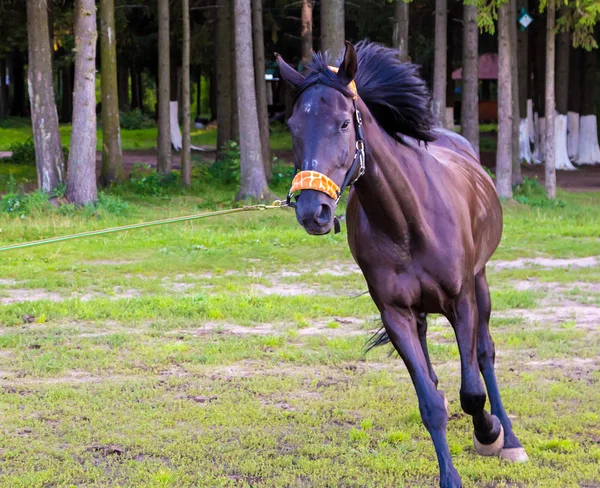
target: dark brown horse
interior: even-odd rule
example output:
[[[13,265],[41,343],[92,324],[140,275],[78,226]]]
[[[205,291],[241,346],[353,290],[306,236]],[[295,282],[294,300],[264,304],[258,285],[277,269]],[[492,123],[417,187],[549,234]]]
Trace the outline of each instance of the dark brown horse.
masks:
[[[447,404],[430,361],[426,341],[426,313],[443,313],[454,329],[461,357],[461,408],[473,418],[475,450],[484,455],[496,455],[512,461],[526,461],[528,456],[514,433],[501,399],[494,369],[494,346],[489,329],[491,301],[484,267],[499,244],[502,231],[502,210],[492,181],[483,169],[467,140],[449,131],[433,130],[428,90],[412,64],[399,62],[394,50],[362,42],[355,49],[349,42],[338,72],[327,65],[327,56],[317,55],[305,77],[277,57],[282,77],[295,88],[296,96],[293,115],[289,120],[296,168],[301,171],[294,181],[294,190],[302,190],[296,201],[296,218],[309,234],[319,235],[331,232],[339,193],[354,182],[347,206],[348,241],[354,258],[364,274],[372,297],[381,314],[384,330],[374,343],[391,342],[406,364],[417,393],[422,420],[433,440],[440,468],[440,486],[446,488],[463,486],[453,465],[446,440]],[[491,415],[485,410],[486,394],[480,375],[484,378],[491,405]]]

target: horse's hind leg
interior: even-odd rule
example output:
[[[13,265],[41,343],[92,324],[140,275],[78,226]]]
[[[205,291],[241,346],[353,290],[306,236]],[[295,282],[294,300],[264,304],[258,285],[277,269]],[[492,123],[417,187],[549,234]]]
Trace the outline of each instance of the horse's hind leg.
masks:
[[[448,317],[454,328],[457,339],[461,361],[461,383],[460,398],[463,411],[472,416],[474,428],[474,441],[477,452],[483,455],[499,455],[502,450],[504,442],[503,426],[497,417],[488,413],[485,409],[486,395],[482,381],[478,364],[477,348],[478,338],[478,313],[473,280],[465,285],[455,303],[453,313]]]
[[[430,378],[437,390],[438,384],[438,379],[436,374],[432,366],[428,350],[427,339],[427,313],[419,313],[416,317],[418,336],[426,361]],[[449,405],[444,393],[440,392],[444,396],[445,408],[449,416]]]
[[[500,456],[505,459],[520,462],[524,462],[528,460],[526,452],[512,430],[512,425],[503,405],[497,383],[494,365],[495,357],[495,350],[494,343],[491,337],[489,327],[489,321],[491,313],[491,299],[484,269],[475,278],[476,296],[479,315],[478,331],[479,335],[477,347],[479,368],[484,377],[490,401],[492,414],[498,417],[503,426],[505,435],[504,448]]]
[[[429,355],[428,350],[426,335],[427,335],[427,314],[421,313],[416,316],[418,334],[419,340],[426,360],[430,378],[434,384],[437,389],[438,385],[438,379],[436,374],[432,366]]]
[[[442,394],[438,392],[434,383],[430,377],[429,371],[423,350],[419,341],[416,319],[411,311],[390,306],[381,307],[383,323],[390,339],[406,365],[417,393],[421,416],[424,424],[431,436],[436,452],[440,469],[440,488],[461,488],[462,484],[459,476],[453,465],[446,438],[447,415]]]

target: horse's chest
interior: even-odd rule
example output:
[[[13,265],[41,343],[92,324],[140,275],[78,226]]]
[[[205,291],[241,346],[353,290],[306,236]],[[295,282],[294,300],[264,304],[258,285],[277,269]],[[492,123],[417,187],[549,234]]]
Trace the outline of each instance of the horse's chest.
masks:
[[[409,235],[404,239],[390,239],[384,235],[379,235],[371,230],[357,227],[349,226],[349,244],[355,260],[361,269],[369,286],[370,293],[377,304],[393,304],[400,307],[413,308],[428,312],[443,312],[449,302],[460,291],[461,281],[460,273],[453,272],[454,267],[451,262],[439,263],[434,251],[411,249]]]

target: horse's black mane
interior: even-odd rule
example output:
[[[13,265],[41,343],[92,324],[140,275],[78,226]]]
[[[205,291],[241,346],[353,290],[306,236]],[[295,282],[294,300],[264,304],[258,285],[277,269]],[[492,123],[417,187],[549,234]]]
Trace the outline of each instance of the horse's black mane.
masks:
[[[430,142],[435,139],[432,133],[433,119],[431,108],[431,100],[428,88],[418,73],[418,67],[411,63],[403,63],[399,60],[397,51],[375,43],[363,41],[356,44],[358,59],[358,69],[354,80],[360,97],[365,103],[380,126],[397,141],[402,142],[402,135],[408,136],[420,141]],[[298,94],[314,84],[319,82],[334,88],[348,96],[353,95],[334,72],[330,71],[328,53],[315,53],[308,67],[309,71],[298,89]]]

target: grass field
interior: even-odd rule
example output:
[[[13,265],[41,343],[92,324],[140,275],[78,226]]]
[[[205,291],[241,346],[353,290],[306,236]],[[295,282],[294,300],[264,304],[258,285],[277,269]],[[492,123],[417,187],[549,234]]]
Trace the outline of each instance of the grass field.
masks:
[[[9,151],[12,144],[21,144],[32,138],[32,131],[30,119],[11,118],[0,125],[0,151]],[[133,130],[121,129],[122,150],[138,150],[155,148],[157,143],[157,127]],[[271,135],[271,143],[273,150],[291,149],[291,137],[288,132],[284,130],[283,126],[273,125]],[[216,129],[212,128],[204,130],[195,129],[192,125],[192,144],[200,146],[216,146]],[[60,127],[62,145],[70,146],[71,126],[63,123]],[[98,128],[97,149],[102,150],[102,130]]]
[[[0,485],[8,487],[83,486],[110,487],[253,486],[376,486],[435,487],[438,473],[434,450],[420,419],[415,393],[402,362],[386,347],[364,354],[365,343],[378,324],[377,315],[347,248],[345,232],[318,238],[305,235],[290,211],[280,210],[198,221],[0,254],[0,422]],[[498,351],[498,375],[507,409],[532,462],[526,465],[512,465],[474,455],[470,420],[459,409],[459,359],[452,331],[441,318],[431,318],[430,351],[440,382],[450,401],[449,443],[458,469],[467,487],[600,487],[600,194],[560,194],[564,207],[532,207],[514,203],[505,205],[505,235],[488,273],[495,307],[491,326]],[[197,184],[192,192],[139,196],[125,190],[118,192],[128,205],[115,200],[98,211],[37,208],[0,215],[0,241],[4,244],[226,207],[231,203],[235,188]]]
[[[32,131],[29,119],[13,118],[0,124],[0,151],[9,151],[12,145],[23,143],[32,137]],[[135,130],[122,129],[121,133],[123,150],[135,150],[152,149],[156,147],[157,135],[157,129],[154,127]],[[275,150],[291,150],[291,136],[285,129],[283,125],[273,124],[271,128],[271,147]],[[199,130],[192,127],[192,144],[200,146],[216,146],[216,129]],[[482,124],[480,128],[482,132],[481,151],[495,151],[496,145],[495,137],[491,137],[488,133],[494,133],[497,129],[496,124]],[[61,125],[60,130],[62,143],[68,147],[70,143],[71,125]],[[98,128],[97,150],[102,150],[102,130]]]

